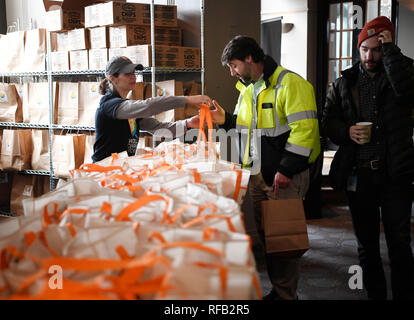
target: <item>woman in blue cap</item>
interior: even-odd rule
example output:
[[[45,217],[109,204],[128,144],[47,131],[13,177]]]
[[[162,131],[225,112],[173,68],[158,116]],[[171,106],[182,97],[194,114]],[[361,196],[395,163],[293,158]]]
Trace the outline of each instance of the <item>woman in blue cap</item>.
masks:
[[[203,95],[191,96],[166,96],[151,98],[144,100],[130,100],[126,99],[129,92],[135,88],[136,80],[135,70],[143,70],[142,65],[133,63],[130,59],[124,56],[115,56],[108,61],[106,68],[106,78],[101,82],[99,90],[103,96],[101,100],[95,116],[96,138],[94,146],[94,153],[92,157],[93,163],[109,157],[113,153],[117,153],[127,151],[130,156],[135,153],[135,146],[139,136],[139,131],[142,130],[152,133],[159,129],[169,129],[175,137],[178,133],[184,134],[188,128],[198,128],[198,118],[196,117],[181,121],[161,123],[151,116],[167,110],[184,107],[187,104],[197,105],[202,104],[211,105],[211,99],[207,96]],[[136,119],[134,131],[132,133],[128,119]]]

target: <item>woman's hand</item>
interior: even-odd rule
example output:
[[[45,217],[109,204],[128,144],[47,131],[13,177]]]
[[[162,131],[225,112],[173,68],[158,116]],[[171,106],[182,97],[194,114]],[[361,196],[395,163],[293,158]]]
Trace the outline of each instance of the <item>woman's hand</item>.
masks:
[[[186,104],[199,105],[204,104],[210,106],[212,105],[211,98],[205,95],[196,95],[194,96],[185,96],[185,98]]]

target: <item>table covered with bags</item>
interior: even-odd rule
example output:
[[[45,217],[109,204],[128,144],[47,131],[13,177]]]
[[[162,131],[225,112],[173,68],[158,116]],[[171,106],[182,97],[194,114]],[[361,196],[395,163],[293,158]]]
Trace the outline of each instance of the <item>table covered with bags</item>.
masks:
[[[229,162],[219,159],[211,142],[199,140],[198,144],[184,144],[177,140],[162,143],[156,148],[139,150],[136,156],[129,157],[124,153],[118,154],[94,164],[85,164],[71,172],[72,179],[60,184],[55,190],[40,197],[23,201],[24,216],[9,219],[0,224],[0,297],[10,299],[260,299],[261,295],[258,276],[251,248],[251,239],[246,234],[240,205],[246,192],[249,179],[249,171]]]

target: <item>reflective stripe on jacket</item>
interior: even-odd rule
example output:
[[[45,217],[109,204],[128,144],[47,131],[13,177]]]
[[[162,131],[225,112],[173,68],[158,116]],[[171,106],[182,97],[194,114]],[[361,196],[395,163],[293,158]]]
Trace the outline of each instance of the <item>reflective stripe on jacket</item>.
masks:
[[[317,112],[314,91],[311,84],[296,74],[278,65],[275,70],[261,88],[257,98],[257,123],[253,113],[253,84],[245,85],[239,81],[235,86],[241,93],[234,113],[237,117],[236,122],[236,129],[241,133],[240,154],[244,167],[249,167],[252,161],[253,151],[257,146],[253,133],[263,137],[279,137],[290,132],[284,146],[285,151],[308,158],[308,163],[313,163],[316,159],[320,152],[320,143]],[[262,151],[260,156],[265,157],[273,156]],[[255,133],[254,129],[261,129]]]

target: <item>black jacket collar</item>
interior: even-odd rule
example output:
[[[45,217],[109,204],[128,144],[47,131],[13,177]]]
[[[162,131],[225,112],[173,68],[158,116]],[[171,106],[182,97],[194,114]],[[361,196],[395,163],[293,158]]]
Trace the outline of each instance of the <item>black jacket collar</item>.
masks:
[[[356,62],[351,68],[341,71],[342,76],[346,79],[352,83],[354,83],[357,81],[360,70],[360,62]]]
[[[277,62],[271,57],[267,55],[266,54],[264,61],[264,65],[263,78],[266,84],[266,88],[270,86],[270,82],[269,79],[273,74],[277,68],[278,66]]]

